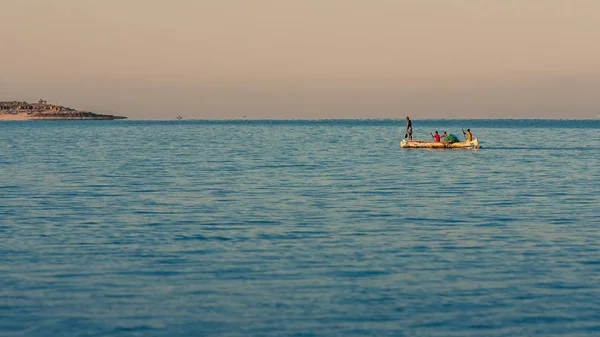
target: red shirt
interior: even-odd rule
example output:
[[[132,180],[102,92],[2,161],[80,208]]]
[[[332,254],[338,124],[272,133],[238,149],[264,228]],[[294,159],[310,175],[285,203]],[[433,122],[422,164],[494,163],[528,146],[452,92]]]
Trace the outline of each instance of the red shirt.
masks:
[[[433,137],[436,142],[440,142],[440,138],[439,134],[433,134]]]

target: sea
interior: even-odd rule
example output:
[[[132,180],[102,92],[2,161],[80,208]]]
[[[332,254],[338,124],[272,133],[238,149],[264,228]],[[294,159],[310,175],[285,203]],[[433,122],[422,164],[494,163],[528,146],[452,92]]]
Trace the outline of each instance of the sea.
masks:
[[[476,150],[401,149],[398,144],[404,135],[405,120],[73,121],[17,121],[0,123],[0,336],[493,336],[600,336],[600,120],[413,120],[414,139],[431,139],[430,132],[446,131],[462,138],[462,129],[470,128],[482,147]]]

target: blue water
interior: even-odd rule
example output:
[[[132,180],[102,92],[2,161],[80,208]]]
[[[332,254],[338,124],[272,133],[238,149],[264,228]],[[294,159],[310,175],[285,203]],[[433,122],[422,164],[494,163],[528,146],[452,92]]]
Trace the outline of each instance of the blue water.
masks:
[[[414,120],[414,138],[424,138],[437,129],[461,135],[460,128],[471,128],[484,147],[478,150],[407,150],[398,148],[405,121],[378,120],[370,121],[49,121],[0,123],[0,336],[600,336],[600,121],[472,120]]]

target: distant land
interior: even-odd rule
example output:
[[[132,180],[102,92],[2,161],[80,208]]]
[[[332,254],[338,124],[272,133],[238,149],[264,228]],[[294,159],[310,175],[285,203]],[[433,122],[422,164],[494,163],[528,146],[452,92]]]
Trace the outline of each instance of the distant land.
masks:
[[[60,105],[49,104],[45,101],[41,99],[38,103],[30,103],[23,101],[0,101],[0,121],[3,120],[110,120],[125,119],[128,117],[110,115],[98,114],[87,111],[78,110]]]

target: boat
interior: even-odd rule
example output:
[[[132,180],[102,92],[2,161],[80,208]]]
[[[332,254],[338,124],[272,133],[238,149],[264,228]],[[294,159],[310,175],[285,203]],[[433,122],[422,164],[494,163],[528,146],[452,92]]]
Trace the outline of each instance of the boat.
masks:
[[[477,138],[474,138],[472,141],[456,142],[448,144],[441,142],[428,141],[416,140],[409,140],[403,139],[400,143],[400,148],[421,148],[444,149],[479,149],[479,143]]]

